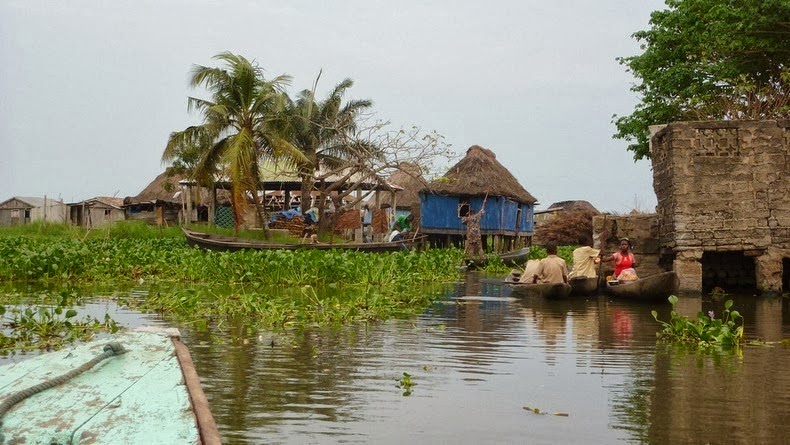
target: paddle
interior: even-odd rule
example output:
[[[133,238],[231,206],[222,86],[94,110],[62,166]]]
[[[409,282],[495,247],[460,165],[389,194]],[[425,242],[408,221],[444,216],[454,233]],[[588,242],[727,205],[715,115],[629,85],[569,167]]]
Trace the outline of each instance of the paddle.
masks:
[[[598,266],[598,272],[599,280],[603,277],[606,282],[605,277],[601,276],[601,272],[604,255],[606,244],[606,236],[605,238],[606,230],[606,218],[608,214],[604,213],[604,217],[600,239],[600,250],[599,254],[600,260]]]

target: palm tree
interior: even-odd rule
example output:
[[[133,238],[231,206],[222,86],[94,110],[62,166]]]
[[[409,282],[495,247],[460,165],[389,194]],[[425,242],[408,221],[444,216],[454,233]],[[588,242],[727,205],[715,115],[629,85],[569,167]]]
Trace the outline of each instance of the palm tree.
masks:
[[[251,198],[261,218],[263,217],[257,191],[260,183],[259,161],[264,157],[275,159],[285,155],[289,159],[302,160],[302,155],[288,140],[281,136],[281,130],[285,128],[286,118],[285,112],[288,100],[283,88],[290,81],[290,77],[282,75],[266,81],[260,67],[241,56],[226,51],[213,57],[225,63],[225,68],[215,68],[196,65],[192,70],[190,84],[193,88],[202,86],[211,94],[211,100],[188,97],[188,111],[196,110],[203,114],[203,123],[171,134],[163,154],[163,161],[169,161],[177,157],[179,153],[191,150],[198,150],[200,155],[193,172],[193,178],[206,185],[213,185],[213,181],[220,175],[226,176],[231,182],[231,200],[234,212],[236,233],[244,221],[244,214]]]
[[[322,167],[335,168],[343,165],[351,155],[352,146],[362,146],[357,142],[351,142],[357,126],[357,118],[360,113],[372,106],[372,100],[353,100],[343,104],[343,95],[353,84],[352,79],[346,79],[336,85],[327,98],[319,102],[315,101],[315,90],[321,74],[320,71],[312,90],[303,90],[296,101],[290,104],[289,140],[300,152],[301,156],[292,159],[301,180],[301,212],[305,212],[310,208],[311,195],[316,173]]]

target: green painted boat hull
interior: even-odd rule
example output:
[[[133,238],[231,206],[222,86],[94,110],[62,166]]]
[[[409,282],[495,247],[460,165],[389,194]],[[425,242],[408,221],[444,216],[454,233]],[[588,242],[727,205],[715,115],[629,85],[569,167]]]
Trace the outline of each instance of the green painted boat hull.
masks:
[[[183,444],[200,442],[200,433],[188,390],[170,333],[142,331],[133,331],[31,358],[0,368],[0,402],[16,393],[72,371],[101,354],[105,345],[111,342],[120,342],[127,352],[104,360],[85,372],[59,385],[35,394],[13,406],[1,420],[5,444],[20,443],[90,443],[101,444],[142,443]]]

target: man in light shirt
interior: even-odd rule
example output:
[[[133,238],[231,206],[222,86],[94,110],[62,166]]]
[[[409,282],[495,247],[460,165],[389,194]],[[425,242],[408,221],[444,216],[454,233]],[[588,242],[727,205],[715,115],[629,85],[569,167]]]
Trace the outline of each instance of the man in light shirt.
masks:
[[[541,260],[533,276],[532,283],[567,283],[568,279],[567,265],[564,259],[557,256],[557,242],[551,241],[546,244],[547,257]]]
[[[573,259],[573,268],[568,275],[568,278],[580,277],[593,278],[597,277],[596,265],[600,262],[599,254],[601,250],[592,248],[590,238],[586,235],[582,235],[578,240],[580,247],[574,250],[572,255]]]

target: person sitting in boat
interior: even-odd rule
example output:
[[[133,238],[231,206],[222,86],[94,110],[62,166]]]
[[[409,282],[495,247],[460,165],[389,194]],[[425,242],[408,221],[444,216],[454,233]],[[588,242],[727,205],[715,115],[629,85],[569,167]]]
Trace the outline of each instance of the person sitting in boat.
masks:
[[[540,263],[540,260],[534,259],[529,259],[526,264],[524,272],[519,276],[518,282],[523,283],[531,283]]]
[[[573,262],[573,267],[571,271],[568,275],[568,279],[578,277],[593,278],[597,277],[597,273],[595,265],[600,263],[599,254],[601,250],[592,248],[592,243],[590,237],[586,235],[581,235],[578,240],[580,247],[574,250],[572,254]]]
[[[396,225],[391,232],[388,238],[388,241],[391,242],[403,241],[404,239],[402,232],[399,229],[399,227],[396,223]]]
[[[532,284],[543,283],[567,283],[568,279],[567,265],[564,259],[557,256],[557,242],[551,241],[546,244],[547,257],[540,260],[537,268],[533,274]]]
[[[621,273],[627,269],[632,269],[633,273],[629,273],[625,278],[636,279],[636,274],[633,269],[637,267],[634,255],[631,251],[632,249],[632,244],[629,238],[623,238],[620,240],[619,251],[609,256],[602,257],[601,261],[614,261],[614,279],[620,280]]]
[[[409,249],[405,242],[404,233],[403,235],[404,229],[400,224],[401,223],[396,222],[393,229],[388,238],[388,242],[401,242],[400,248],[404,250],[408,250]]]
[[[414,217],[412,213],[408,215],[401,215],[397,217],[393,228],[398,228],[402,234],[404,234],[412,231]]]

